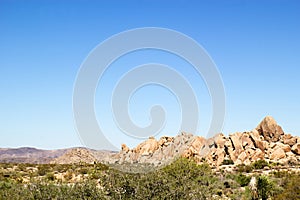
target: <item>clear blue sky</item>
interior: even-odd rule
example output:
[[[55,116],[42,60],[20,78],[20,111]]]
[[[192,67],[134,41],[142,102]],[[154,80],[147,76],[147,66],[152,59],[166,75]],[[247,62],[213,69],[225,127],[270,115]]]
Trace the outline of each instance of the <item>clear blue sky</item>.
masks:
[[[300,1],[281,1],[277,0],[263,1],[160,1],[156,0],[120,1],[62,1],[0,0],[0,7],[0,147],[11,147],[30,146],[49,149],[77,146],[82,146],[74,126],[72,106],[72,95],[74,82],[81,63],[95,46],[112,35],[129,29],[143,27],[161,27],[173,29],[190,36],[205,48],[217,65],[224,82],[227,100],[226,109],[226,119],[223,130],[225,134],[253,129],[265,115],[272,115],[287,132],[296,135],[300,135],[300,23]],[[174,98],[160,88],[151,87],[148,92],[156,89],[161,99],[141,93],[134,96],[132,100],[132,116],[138,123],[147,124],[147,108],[153,103],[162,100],[173,115],[179,112]],[[181,70],[193,84],[199,85],[196,89],[201,110],[200,117],[201,126],[198,135],[207,129],[210,118],[209,96],[201,78],[194,77],[191,71]],[[139,53],[120,60],[119,65],[127,63],[127,67],[145,62],[161,60],[178,68],[183,63],[170,55],[153,51]],[[96,98],[100,92],[109,92],[115,77],[107,73],[105,91],[98,88]],[[162,134],[174,135],[173,128],[178,128],[178,118],[174,117],[168,125],[172,127]],[[96,101],[97,116],[101,118],[105,104],[99,97]],[[114,72],[120,72],[116,62]]]

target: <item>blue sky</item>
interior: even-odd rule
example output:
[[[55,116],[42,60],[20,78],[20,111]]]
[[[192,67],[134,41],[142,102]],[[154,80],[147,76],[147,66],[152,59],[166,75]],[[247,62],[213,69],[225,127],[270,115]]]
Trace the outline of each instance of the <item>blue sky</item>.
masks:
[[[0,147],[11,147],[30,146],[47,149],[82,146],[74,125],[72,106],[72,96],[75,79],[81,64],[92,49],[110,36],[129,29],[144,27],[160,27],[172,29],[188,35],[204,47],[217,65],[223,80],[226,91],[226,117],[223,130],[225,134],[253,129],[265,115],[272,115],[287,132],[296,135],[300,135],[299,115],[300,111],[300,36],[300,3],[296,1],[184,1],[75,1],[14,1],[0,0],[0,132],[1,136]],[[103,77],[103,85],[98,87],[96,97],[96,112],[99,119],[109,117],[106,105],[109,100],[100,98],[100,94],[109,94],[118,75],[134,66],[148,62],[160,62],[169,64],[185,75],[197,93],[200,109],[200,128],[196,134],[201,135],[208,128],[211,115],[210,100],[209,94],[201,77],[196,76],[186,63],[174,56],[166,53],[154,51],[142,51],[120,59]],[[169,92],[153,85],[132,97],[130,107],[130,112],[134,121],[142,126],[148,124],[148,107],[157,102],[165,105],[170,115],[164,135],[175,135],[180,119],[175,115],[180,113],[176,100]],[[111,124],[113,120],[108,120],[104,129],[108,131],[114,131]],[[127,141],[119,141],[117,136],[110,136],[116,146]],[[129,141],[131,147],[141,141]]]

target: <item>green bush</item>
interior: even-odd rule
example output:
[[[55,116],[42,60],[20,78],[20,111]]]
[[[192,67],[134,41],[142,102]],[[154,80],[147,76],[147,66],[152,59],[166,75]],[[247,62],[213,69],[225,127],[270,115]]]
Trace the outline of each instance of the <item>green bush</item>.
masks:
[[[82,167],[77,170],[80,174],[88,174],[89,170],[89,168],[87,167]]]
[[[240,174],[237,175],[235,181],[236,179],[237,183],[239,183],[241,187],[244,187],[248,185],[251,179],[251,177],[245,175],[240,173]]]
[[[37,172],[39,176],[45,176],[46,174],[47,173],[53,170],[52,169],[50,166],[51,165],[46,164],[42,164],[38,166],[38,172]]]
[[[300,184],[299,186],[300,180],[300,174],[298,173],[291,173],[284,171],[280,171],[282,172],[278,172],[274,173],[274,177],[279,178],[278,184],[282,187],[282,191],[281,191],[276,194],[274,199],[278,200],[283,199],[296,200],[300,199]]]
[[[254,161],[256,162],[252,163],[253,168],[256,169],[262,169],[267,166],[269,166],[269,163],[267,161],[263,160],[257,160],[259,161]]]
[[[106,165],[101,163],[97,163],[96,165],[95,163],[95,167],[96,169],[102,171],[107,170],[110,168]]]
[[[263,176],[259,176],[257,182],[257,189],[259,197],[263,200],[267,200],[269,196],[271,196],[273,194],[275,187],[275,186],[274,182],[269,179],[269,177],[262,175]]]
[[[55,180],[54,173],[52,172],[48,172],[46,175],[46,179],[50,181],[54,181]]]
[[[30,184],[23,183],[20,178],[24,175],[23,171],[17,171],[5,170],[2,165],[0,173],[3,176],[0,180],[0,199],[58,199],[56,200],[73,199],[223,199],[223,195],[235,199],[250,199],[256,198],[248,186],[251,177],[243,173],[249,169],[256,168],[260,168],[266,164],[263,162],[258,162],[249,166],[244,165],[240,165],[241,173],[231,173],[225,172],[217,175],[207,164],[199,165],[193,161],[185,158],[179,158],[169,165],[155,171],[148,173],[143,173],[131,174],[109,168],[105,165],[99,164],[89,165],[91,164],[55,165],[35,165],[38,169],[37,173],[31,173]],[[261,176],[257,177],[257,192],[260,199],[265,199],[270,197],[273,199],[300,199],[299,189],[300,173],[277,172],[269,176]],[[80,172],[88,174],[82,181],[75,183],[70,183],[73,175]],[[65,174],[66,182],[59,182],[54,179],[54,171],[60,171]],[[24,169],[26,165],[19,167]],[[241,191],[241,187],[246,187],[242,190]],[[46,174],[41,177],[41,174]]]
[[[241,164],[239,165],[237,165],[237,169],[238,167],[237,171],[241,173],[244,172],[249,173],[253,170],[253,166],[249,165]]]
[[[234,164],[233,160],[229,159],[224,159],[222,163],[222,165],[233,165]]]
[[[198,165],[193,161],[184,158],[180,158],[168,166],[166,166],[159,170],[149,173],[141,174],[128,174],[112,170],[101,178],[101,183],[104,187],[104,191],[113,199],[191,199],[211,199],[213,194],[218,195],[223,188],[223,184],[213,174],[210,167],[206,164]]]

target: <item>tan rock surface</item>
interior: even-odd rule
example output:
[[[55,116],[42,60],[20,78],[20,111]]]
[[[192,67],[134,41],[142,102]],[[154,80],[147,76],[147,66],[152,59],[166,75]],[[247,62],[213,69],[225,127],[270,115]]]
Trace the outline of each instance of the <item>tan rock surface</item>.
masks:
[[[297,137],[294,137],[290,134],[285,134],[283,137],[283,143],[288,145],[291,146],[291,147],[297,143]]]
[[[68,151],[63,155],[57,158],[53,161],[51,163],[60,164],[64,164],[81,163],[79,162],[86,163],[93,163],[98,160],[97,159],[93,154],[92,152],[87,149],[83,148],[76,148]]]
[[[121,150],[126,153],[128,153],[130,151],[129,146],[128,148],[126,144],[122,144],[121,146]]]
[[[175,137],[161,137],[158,142],[154,138],[150,138],[136,147],[136,148],[124,154],[125,147],[122,147],[123,151],[122,151],[121,157],[126,157],[126,161],[133,161],[140,163],[162,163],[177,156],[182,156],[193,159],[200,163],[204,161],[204,160],[212,166],[218,166],[222,165],[224,159],[233,161],[235,165],[240,164],[249,164],[255,161],[266,159],[269,161],[282,162],[298,162],[300,159],[300,143],[295,144],[293,143],[300,141],[300,137],[294,137],[289,134],[285,135],[282,129],[272,117],[266,117],[257,127],[257,128],[249,132],[239,132],[231,134],[227,137],[222,134],[218,134],[211,138],[206,139],[200,136],[195,136],[191,134],[183,133]]]
[[[268,116],[263,119],[263,120],[256,128],[259,133],[264,137],[266,141],[271,142],[277,142],[284,134],[283,130],[282,130],[281,126],[279,126],[273,117],[269,116]]]
[[[156,138],[150,137],[149,139],[143,142],[137,146],[134,150],[134,152],[142,155],[148,155],[153,153],[159,148],[159,144],[157,140],[154,139]]]
[[[293,145],[292,150],[295,154],[300,155],[300,143],[296,143],[298,144]]]
[[[270,156],[270,159],[273,160],[278,160],[286,157],[285,152],[283,149],[279,148],[278,148],[272,152]]]

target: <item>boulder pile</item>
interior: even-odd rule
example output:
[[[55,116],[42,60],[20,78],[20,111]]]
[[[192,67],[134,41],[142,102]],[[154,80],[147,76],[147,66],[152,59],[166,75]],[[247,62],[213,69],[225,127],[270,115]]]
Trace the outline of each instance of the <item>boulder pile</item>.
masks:
[[[71,149],[61,156],[57,158],[50,162],[50,164],[64,164],[83,163],[93,163],[97,160],[90,150],[83,148],[75,148]]]
[[[258,160],[263,160],[284,163],[300,163],[300,137],[284,133],[283,129],[277,123],[272,117],[268,116],[253,130],[248,132],[239,132],[229,135],[228,137],[222,134],[218,134],[213,137],[208,139],[183,132],[175,137],[162,137],[158,140],[152,137],[132,149],[123,144],[120,152],[114,156],[114,162],[119,164],[126,163],[150,163],[157,166],[171,161],[176,157],[181,156],[196,160],[199,164],[204,161],[209,163],[212,166],[220,166],[226,160],[236,164],[249,164]]]

